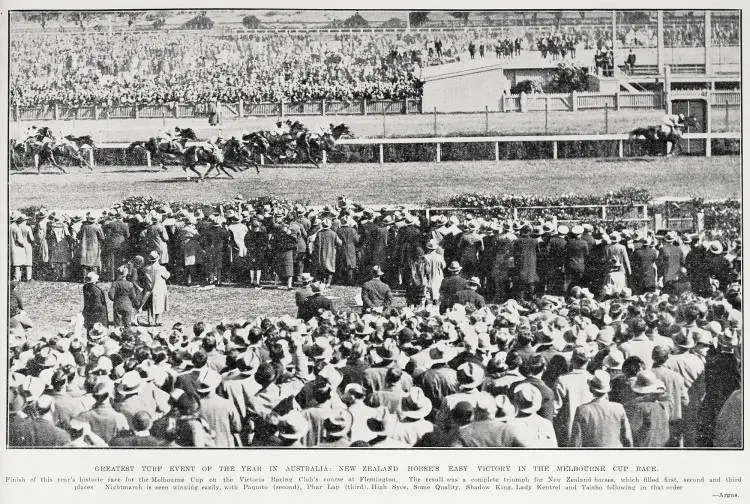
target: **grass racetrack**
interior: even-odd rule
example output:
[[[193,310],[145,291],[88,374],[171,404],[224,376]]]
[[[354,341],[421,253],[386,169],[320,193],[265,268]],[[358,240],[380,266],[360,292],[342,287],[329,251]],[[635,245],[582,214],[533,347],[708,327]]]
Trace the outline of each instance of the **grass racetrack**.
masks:
[[[278,167],[262,168],[259,176],[251,169],[236,175],[234,181],[223,176],[200,183],[186,181],[182,169],[171,166],[166,173],[143,167],[96,166],[93,173],[85,169],[71,168],[69,174],[53,173],[54,168],[46,167],[40,176],[30,168],[23,172],[13,172],[9,179],[9,204],[11,209],[43,205],[52,210],[100,209],[129,196],[148,196],[167,201],[217,201],[231,198],[238,193],[247,198],[264,195],[319,204],[329,203],[341,194],[366,204],[420,204],[428,200],[466,192],[553,195],[564,193],[601,193],[627,186],[646,187],[654,198],[695,196],[709,199],[741,196],[741,160],[740,156],[702,157],[683,156],[674,158],[593,158],[510,161],[473,161],[430,163],[354,164],[330,164],[320,169],[309,167]]]
[[[232,321],[243,319],[251,321],[258,317],[278,317],[286,314],[297,315],[293,291],[277,290],[269,286],[261,290],[243,287],[225,286],[204,290],[194,286],[169,285],[168,311],[162,318],[163,329],[170,329],[175,322],[180,321],[191,325],[201,320],[214,325],[223,320]],[[24,303],[24,308],[34,322],[34,337],[56,334],[58,330],[68,327],[72,317],[80,313],[83,307],[82,284],[69,282],[34,282],[18,284],[17,290]],[[334,286],[325,293],[333,301],[335,310],[341,309],[356,310],[355,297],[359,288]],[[111,284],[103,282],[99,284],[106,292]],[[396,297],[396,306],[403,305],[403,297]],[[145,311],[140,321],[146,323]],[[111,320],[111,304],[108,300]]]

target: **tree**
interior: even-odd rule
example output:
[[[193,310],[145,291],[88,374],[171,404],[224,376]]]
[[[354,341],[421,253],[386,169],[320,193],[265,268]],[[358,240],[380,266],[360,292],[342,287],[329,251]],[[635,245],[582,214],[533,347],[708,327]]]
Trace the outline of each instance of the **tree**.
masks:
[[[194,17],[185,23],[183,27],[187,29],[211,29],[215,23],[210,18],[205,15],[206,10],[202,12],[202,13]]]
[[[569,93],[573,91],[588,91],[588,75],[587,71],[571,62],[564,62],[559,64],[555,71],[555,73],[549,84],[549,90],[553,93]]]
[[[86,30],[86,24],[95,19],[98,14],[94,12],[80,11],[73,11],[66,14],[66,19],[74,23],[79,26],[82,30]]]
[[[405,25],[404,21],[396,17],[393,17],[382,23],[381,27],[384,28],[401,28],[405,27]]]
[[[409,22],[411,27],[418,27],[424,24],[428,20],[429,12],[427,11],[411,11],[409,14]]]
[[[38,11],[33,12],[23,12],[23,18],[28,21],[40,23],[41,27],[45,29],[48,22],[59,18],[60,14],[58,12]]]
[[[466,11],[451,11],[451,16],[457,19],[462,20],[464,24],[468,24],[468,20],[469,18],[470,12]]]
[[[358,11],[355,14],[346,19],[343,23],[345,28],[369,28],[369,22],[360,15]]]
[[[261,21],[254,15],[248,15],[243,17],[242,21],[243,27],[250,29],[258,29],[261,25]]]

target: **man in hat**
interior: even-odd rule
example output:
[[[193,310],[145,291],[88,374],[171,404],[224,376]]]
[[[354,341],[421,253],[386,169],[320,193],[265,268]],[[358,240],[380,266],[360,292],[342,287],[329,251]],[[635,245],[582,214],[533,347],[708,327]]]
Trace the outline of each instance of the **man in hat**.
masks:
[[[652,365],[652,352],[656,345],[652,340],[647,337],[646,332],[646,323],[642,317],[634,317],[628,323],[628,330],[630,339],[621,344],[619,347],[626,359],[633,355],[637,356],[645,363],[646,369],[651,369]]]
[[[534,295],[539,278],[537,270],[537,261],[539,253],[539,243],[538,239],[531,236],[531,226],[527,224],[521,228],[519,237],[514,243],[513,254],[515,269],[515,273],[516,291],[515,296],[517,300],[526,300]]]
[[[447,423],[450,422],[451,412],[459,402],[466,401],[475,406],[480,394],[479,389],[485,377],[485,372],[482,366],[472,362],[467,362],[459,366],[456,371],[456,375],[458,383],[458,391],[452,394],[445,396],[435,418],[435,424],[444,429],[448,427]]]
[[[281,418],[279,425],[279,436],[282,442],[281,446],[286,447],[300,448],[304,446],[304,439],[309,429],[309,424],[304,416],[300,411],[293,410]]]
[[[704,378],[705,366],[704,360],[694,352],[695,342],[691,334],[677,326],[677,331],[673,336],[675,347],[672,354],[665,363],[665,367],[679,374],[684,379],[684,384],[688,391],[689,403],[682,409],[684,447],[698,447],[698,413],[706,391]]]
[[[341,242],[337,256],[338,264],[336,269],[340,279],[344,285],[353,285],[354,279],[354,272],[357,267],[357,250],[361,237],[357,229],[357,223],[350,217],[343,220],[336,232]]]
[[[247,248],[245,242],[247,234],[249,230],[246,224],[242,221],[241,216],[231,209],[226,213],[227,223],[226,229],[229,237],[228,244],[230,274],[232,282],[239,282],[242,278],[244,272],[247,253]]]
[[[321,311],[333,311],[333,304],[331,300],[322,293],[325,289],[325,284],[319,281],[311,284],[311,295],[305,298],[302,303],[298,308],[297,318],[307,321],[316,317],[320,314]]]
[[[512,399],[517,411],[515,423],[524,426],[533,434],[535,442],[533,446],[547,448],[557,448],[557,443],[553,426],[551,420],[544,418],[537,413],[541,407],[542,399],[542,395],[538,388],[531,384],[520,382],[514,389],[512,395]]]
[[[539,390],[541,400],[540,405],[536,413],[540,416],[552,422],[554,413],[554,391],[546,385],[542,379],[547,367],[547,362],[544,356],[537,354],[524,361],[520,369],[521,372],[525,378],[522,381],[514,383],[511,387],[511,393],[514,393],[517,388],[523,384],[529,384],[535,387]]]
[[[204,229],[198,229],[201,245],[204,252],[203,256],[205,259],[205,272],[208,283],[220,285],[223,279],[223,268],[225,248],[229,240],[229,233],[221,223],[219,217],[215,215],[210,215]],[[266,238],[266,247],[267,245],[267,236]]]
[[[669,439],[669,406],[665,386],[654,374],[650,369],[639,372],[632,387],[635,397],[627,402],[624,406],[632,431],[634,447],[643,447],[660,448],[666,446]]]
[[[130,230],[128,224],[123,221],[124,212],[119,208],[114,214],[113,218],[109,219],[102,227],[104,236],[103,247],[106,269],[109,271],[111,280],[115,280],[117,268],[124,262],[125,253],[128,245],[127,241],[130,237]]]
[[[349,435],[351,431],[352,421],[352,415],[346,409],[336,409],[323,421],[323,437],[321,441],[317,446],[319,448],[344,448],[350,446],[350,442]]]
[[[567,226],[563,225],[559,225],[552,233],[547,245],[547,253],[550,270],[547,277],[547,292],[554,295],[560,295],[564,293],[565,281],[565,268],[567,257],[567,237],[569,230]]]
[[[214,440],[214,446],[220,448],[230,448],[242,445],[240,437],[241,428],[240,417],[232,402],[216,393],[218,387],[221,383],[221,376],[213,369],[207,366],[198,374],[198,384],[196,390],[199,396],[201,416],[207,423],[215,435]]]
[[[104,240],[104,234],[102,228],[96,221],[95,216],[90,213],[86,215],[86,220],[78,233],[77,238],[80,244],[80,263],[84,277],[89,271],[93,271],[98,274],[101,268],[101,246]]]
[[[656,287],[656,265],[658,254],[656,250],[650,246],[650,239],[645,235],[638,235],[634,241],[636,248],[631,254],[632,274],[632,285],[634,294],[639,295],[654,291]]]
[[[386,309],[390,307],[393,301],[393,297],[390,287],[380,279],[384,274],[379,265],[374,265],[371,271],[371,279],[363,284],[361,290],[361,294],[363,305],[363,314],[375,308],[379,308]]]
[[[20,425],[20,432],[13,433],[17,438],[23,442],[22,446],[37,447],[49,447],[65,446],[69,444],[71,440],[70,435],[64,430],[54,425],[53,419],[54,403],[52,399],[49,395],[42,395],[32,404],[31,409],[32,414],[30,422],[25,422]]]
[[[436,305],[440,302],[440,290],[444,277],[444,270],[446,267],[444,256],[440,252],[438,242],[434,239],[427,241],[426,248],[427,252],[424,257],[424,270],[426,293],[427,299]]]
[[[101,324],[106,328],[109,324],[108,315],[108,310],[105,293],[97,284],[99,277],[95,271],[91,271],[86,274],[85,281],[82,290],[83,294],[84,304],[82,312],[84,320],[84,327],[89,332],[97,322]]]
[[[106,442],[108,443],[119,434],[127,432],[130,429],[127,418],[121,413],[115,410],[112,405],[114,397],[114,390],[111,382],[101,381],[94,386],[92,393],[95,403],[91,409],[80,414],[77,419],[90,425],[92,431]]]
[[[113,302],[113,325],[120,326],[125,329],[131,326],[135,308],[138,304],[138,296],[133,283],[126,279],[128,271],[126,267],[123,266],[117,269],[117,280],[111,284],[108,294],[109,299]]]
[[[681,375],[669,369],[665,366],[670,354],[669,349],[663,346],[657,346],[653,349],[652,356],[653,363],[652,370],[657,379],[664,383],[666,393],[670,400],[669,419],[670,440],[668,446],[676,447],[681,446],[682,438],[682,411],[689,403],[689,397],[687,388],[685,387],[684,380]]]
[[[581,225],[576,225],[572,227],[570,234],[571,236],[566,245],[566,291],[575,286],[584,287],[584,275],[586,271],[586,259],[590,252],[588,243],[582,237],[584,229]]]
[[[393,437],[393,432],[396,424],[396,420],[385,408],[381,407],[376,409],[372,416],[367,419],[366,425],[369,430],[374,436],[369,442],[369,446],[373,448],[406,448],[410,446],[406,443]]]
[[[505,395],[500,395],[495,398],[485,393],[481,393],[477,399],[471,421],[458,429],[456,438],[450,445],[460,447],[536,447],[534,436],[526,427],[514,422],[515,414],[515,409],[510,400]],[[470,408],[470,403],[461,402],[456,406],[467,404]]]
[[[48,392],[53,401],[54,405],[53,420],[54,424],[64,429],[69,429],[71,420],[80,414],[87,410],[87,405],[78,397],[74,397],[68,392],[69,378],[68,373],[64,368],[58,367],[51,376],[51,381],[52,390]],[[73,377],[75,377],[75,372],[73,372]]]
[[[144,291],[141,308],[146,307],[148,315],[148,325],[161,326],[159,318],[167,309],[167,302],[168,294],[166,280],[170,279],[170,274],[164,266],[159,263],[160,255],[155,249],[148,256],[146,265],[142,268],[140,278],[142,287]]]
[[[33,262],[42,270],[38,272],[39,278],[46,278],[49,273],[49,264],[50,260],[49,249],[47,238],[50,222],[49,213],[45,208],[41,208],[36,215],[36,223],[33,230],[35,242],[35,258]]]
[[[449,275],[443,279],[440,288],[440,312],[443,313],[456,302],[456,294],[457,292],[466,288],[468,283],[467,279],[460,275],[462,268],[458,261],[452,261],[447,269]]]
[[[314,279],[308,272],[303,272],[299,277],[302,286],[298,288],[295,292],[295,304],[298,310],[297,314],[297,318],[304,318],[300,316],[300,310],[302,305],[307,298],[313,294],[312,290],[311,285]]]
[[[679,239],[675,231],[670,231],[664,238],[664,243],[659,252],[659,256],[657,262],[657,268],[659,283],[663,286],[663,290],[668,291],[671,289],[671,284],[675,283],[678,279],[680,269],[684,262],[684,257],[682,249],[677,244]]]
[[[149,413],[152,418],[158,418],[169,409],[166,405],[167,401],[166,397],[162,400],[163,404],[159,405],[153,394],[153,388],[150,384],[146,384],[143,378],[137,370],[132,370],[124,374],[117,389],[118,394],[118,398],[115,404],[115,409],[124,415],[132,428],[132,419],[135,414],[140,411],[145,411]],[[166,396],[166,392],[160,391],[162,395]]]
[[[338,250],[343,244],[341,238],[331,229],[332,223],[331,219],[327,217],[321,221],[321,228],[316,234],[311,237],[312,259],[317,279],[329,286],[336,271],[337,257]]]
[[[21,268],[25,269],[25,280],[29,282],[32,278],[32,270],[33,252],[32,245],[34,242],[34,238],[32,230],[26,223],[28,219],[25,215],[19,214],[14,221],[10,223],[8,230],[10,261],[13,273],[12,279],[17,281],[21,280]]]
[[[593,397],[589,387],[589,381],[592,376],[585,370],[589,357],[587,350],[582,347],[574,349],[570,363],[570,372],[558,377],[554,387],[555,397],[554,403],[555,415],[553,422],[559,446],[564,447],[571,446],[571,437],[575,412],[580,405],[591,401]]]
[[[414,387],[409,392],[401,401],[398,416],[399,420],[395,427],[392,435],[394,438],[404,442],[411,446],[416,445],[427,434],[434,431],[434,425],[429,421],[425,419],[431,412],[432,408],[432,404],[419,387]]]
[[[153,448],[164,446],[165,442],[164,440],[153,436],[150,431],[153,422],[151,417],[147,411],[140,411],[133,416],[132,423],[132,430],[117,436],[110,441],[109,445],[113,447],[130,447]]]
[[[705,368],[705,388],[706,392],[698,414],[698,445],[702,447],[712,447],[713,443],[717,417],[721,408],[734,391],[740,389],[742,381],[740,363],[736,358],[735,352],[739,350],[739,340],[737,332],[733,329],[728,327],[724,331],[720,330],[720,324],[716,321],[711,321],[708,327],[717,335],[716,346],[710,346],[707,353]]]
[[[463,305],[471,304],[478,309],[484,307],[485,303],[486,303],[484,297],[477,292],[481,282],[478,277],[474,276],[469,279],[466,284],[466,288],[458,291],[455,295],[457,303]]]
[[[630,425],[625,410],[620,403],[610,402],[608,396],[610,390],[610,376],[605,370],[597,370],[588,381],[588,386],[593,399],[577,407],[573,421],[571,439],[569,446],[589,448],[597,447],[608,448],[633,447],[633,440]]]

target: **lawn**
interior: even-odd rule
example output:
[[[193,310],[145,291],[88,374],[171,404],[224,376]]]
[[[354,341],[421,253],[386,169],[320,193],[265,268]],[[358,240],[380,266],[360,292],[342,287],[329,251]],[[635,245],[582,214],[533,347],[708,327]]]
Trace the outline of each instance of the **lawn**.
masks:
[[[68,175],[47,173],[40,176],[30,172],[10,175],[9,202],[11,208],[46,205],[49,209],[77,210],[91,208],[99,209],[131,195],[143,195],[169,201],[214,201],[229,199],[240,192],[245,198],[264,195],[319,204],[329,203],[342,194],[365,204],[420,204],[428,200],[465,192],[555,195],[562,193],[600,193],[628,186],[646,187],[654,197],[699,196],[705,198],[741,197],[741,158],[737,156],[703,158],[686,156],[669,159],[659,158],[597,158],[508,161],[471,161],[461,162],[328,165],[324,168],[265,168],[258,176],[250,169],[233,180],[222,178],[198,183],[186,181],[180,168],[171,168],[166,173],[140,168],[96,167],[94,173],[75,168]]]
[[[169,285],[169,309],[162,319],[163,327],[168,328],[178,321],[191,325],[200,320],[214,325],[223,320],[253,319],[263,316],[277,317],[286,314],[296,316],[296,309],[293,292],[282,290],[276,290],[270,287],[259,290],[250,288],[229,286],[203,290],[196,287],[175,286]],[[35,281],[30,283],[20,283],[17,290],[23,301],[25,309],[35,323],[34,333],[38,336],[49,333],[54,333],[68,326],[72,317],[80,312],[83,306],[82,285],[76,283]],[[359,289],[352,287],[335,286],[325,293],[334,302],[334,309],[345,309],[357,310],[354,299]],[[403,297],[396,299],[396,305],[403,305]],[[110,283],[99,284],[106,292]],[[141,320],[145,322],[145,313]],[[109,306],[111,316],[111,302]]]

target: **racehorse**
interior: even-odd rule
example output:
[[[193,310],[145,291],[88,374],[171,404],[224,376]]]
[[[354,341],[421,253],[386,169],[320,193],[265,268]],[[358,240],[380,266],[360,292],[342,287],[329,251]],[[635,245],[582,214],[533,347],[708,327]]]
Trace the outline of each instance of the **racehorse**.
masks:
[[[215,159],[210,164],[209,168],[202,177],[207,178],[211,171],[215,169],[219,175],[218,171],[220,170],[230,178],[235,178],[224,168],[227,168],[235,172],[247,170],[248,165],[252,165],[256,169],[256,173],[259,174],[259,165],[254,161],[251,149],[243,142],[234,137],[220,144],[221,152],[219,156],[209,150],[206,159],[212,157]],[[239,166],[244,166],[244,168],[236,168]]]
[[[236,158],[231,161],[238,163],[249,162],[249,157],[247,160],[243,159],[250,152],[235,139],[222,143],[218,149],[214,149],[211,144],[206,143],[189,146],[185,151],[183,159],[183,170],[185,170],[187,180],[191,180],[187,171],[188,169],[195,173],[198,177],[197,181],[202,181],[211,171],[215,169],[222,172],[230,178],[235,178],[225,169],[228,168],[236,173],[239,171],[236,167],[229,163],[225,156],[225,152],[229,152]],[[206,164],[208,167],[205,173],[201,174],[195,167],[200,164]]]
[[[69,142],[51,142],[53,141],[40,142],[35,139],[30,139],[25,142],[24,149],[26,153],[30,154],[34,160],[37,170],[37,174],[41,173],[41,167],[45,164],[49,164],[57,168],[64,173],[68,173],[65,169],[57,163],[56,156],[67,158],[77,163],[82,167],[87,167],[90,171],[94,171],[86,159],[82,156],[77,145]]]
[[[304,154],[306,159],[317,167],[319,167],[319,162],[322,162],[322,155],[323,151],[329,153],[334,151],[337,141],[343,137],[350,137],[351,133],[349,127],[342,123],[335,126],[331,123],[329,131],[323,134],[315,133],[309,133],[298,138],[297,144],[300,151]]]
[[[680,140],[683,137],[684,129],[688,127],[695,128],[699,127],[699,121],[693,116],[689,116],[685,118],[682,126],[672,128],[669,134],[665,134],[662,130],[661,126],[653,126],[637,128],[629,132],[629,137],[631,140],[636,139],[641,139],[647,142],[648,155],[664,155],[671,156],[682,151]]]
[[[177,151],[170,148],[165,149],[159,146],[160,142],[157,138],[152,137],[145,141],[137,141],[130,144],[125,153],[129,155],[138,150],[143,150],[149,153],[151,158],[152,162],[159,162],[159,166],[163,170],[167,169],[165,165],[170,165],[175,166],[182,165],[182,160],[183,152]]]

